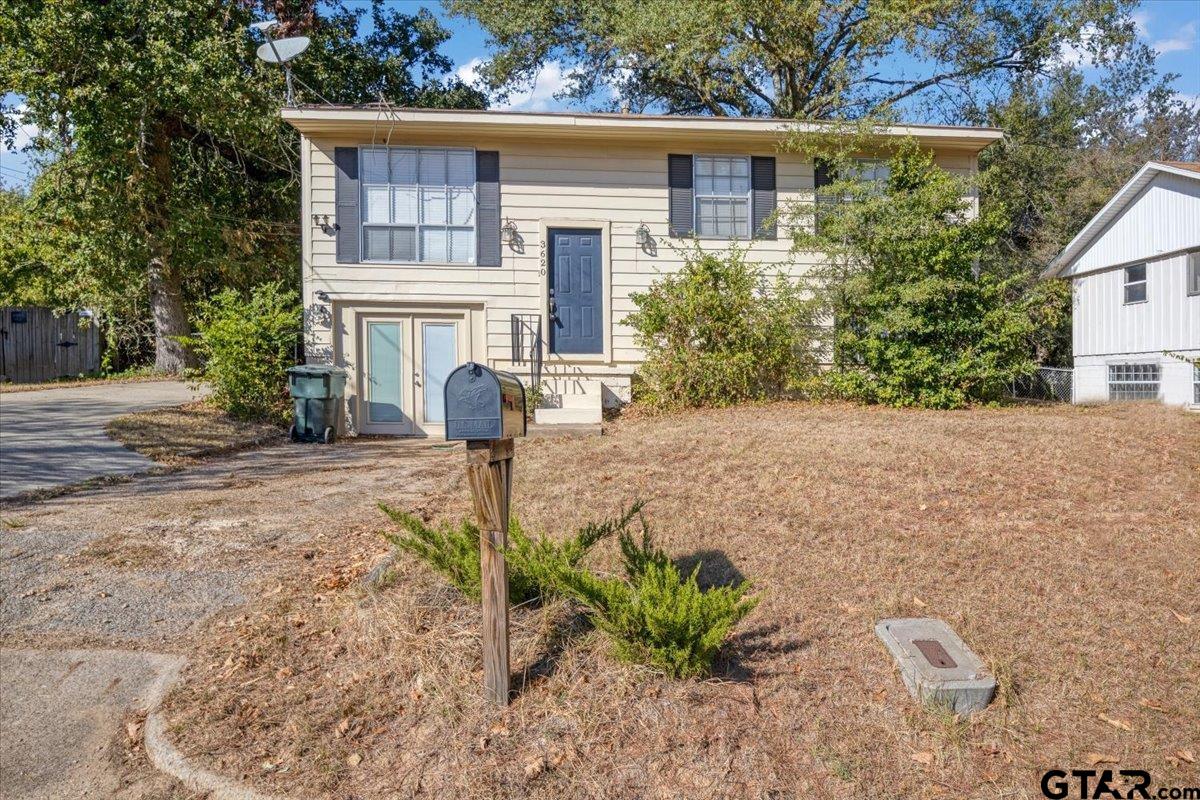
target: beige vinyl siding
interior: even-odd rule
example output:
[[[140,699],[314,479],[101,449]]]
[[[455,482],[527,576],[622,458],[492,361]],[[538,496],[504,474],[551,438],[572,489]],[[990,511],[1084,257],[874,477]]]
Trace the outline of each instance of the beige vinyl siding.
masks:
[[[577,220],[581,228],[596,220],[610,223],[610,251],[604,254],[611,281],[611,344],[608,362],[564,362],[547,354],[546,373],[566,370],[579,375],[629,375],[641,356],[623,319],[634,307],[629,293],[646,289],[658,276],[678,269],[682,259],[671,249],[687,243],[667,238],[667,153],[725,153],[774,156],[777,160],[777,189],[779,206],[813,200],[813,165],[807,158],[760,149],[748,151],[736,145],[694,144],[681,137],[678,143],[617,144],[600,140],[558,144],[509,138],[493,141],[447,137],[437,140],[406,138],[402,124],[391,129],[391,145],[464,146],[500,152],[501,219],[513,219],[524,241],[522,253],[502,244],[502,266],[351,264],[336,264],[334,236],[323,231],[312,215],[326,215],[334,223],[334,147],[371,145],[372,140],[302,139],[305,171],[309,176],[303,268],[306,305],[317,304],[316,291],[327,291],[340,305],[376,302],[483,304],[485,351],[489,363],[503,368],[510,362],[510,314],[546,312],[540,227],[543,220]],[[800,276],[819,260],[814,254],[791,254],[790,229],[781,221],[778,240],[743,242],[750,257]],[[337,357],[346,351],[334,339],[330,327],[314,323],[306,327],[310,352]],[[960,173],[975,171],[975,154],[952,150],[937,157],[941,166]],[[635,230],[644,222],[659,245],[652,256],[636,245]],[[725,242],[705,241],[705,249],[724,250]],[[382,125],[374,144],[382,144],[388,128]]]

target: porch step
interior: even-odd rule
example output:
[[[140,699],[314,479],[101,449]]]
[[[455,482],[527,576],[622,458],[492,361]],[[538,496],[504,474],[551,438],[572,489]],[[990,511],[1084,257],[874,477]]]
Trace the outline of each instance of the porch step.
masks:
[[[575,425],[584,424],[598,424],[602,422],[602,409],[598,401],[594,406],[576,407],[571,406],[556,408],[536,408],[534,414],[534,419],[536,424],[554,425],[559,424]]]

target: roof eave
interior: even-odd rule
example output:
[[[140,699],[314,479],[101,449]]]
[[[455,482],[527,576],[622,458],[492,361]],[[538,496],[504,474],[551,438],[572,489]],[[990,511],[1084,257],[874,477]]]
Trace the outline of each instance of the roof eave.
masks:
[[[584,115],[557,113],[497,112],[430,110],[302,107],[282,109],[282,118],[305,135],[350,135],[399,126],[412,133],[430,134],[447,131],[505,137],[528,136],[608,137],[625,135],[638,138],[678,138],[684,131],[691,138],[774,140],[793,131],[816,131],[826,127],[820,123],[744,118],[720,118],[704,119],[630,115]],[[898,125],[886,128],[881,135],[893,137],[911,136],[927,144],[962,148],[977,152],[1004,137],[1001,130],[984,128]]]
[[[1142,166],[1133,177],[1117,191],[1111,199],[1088,222],[1060,253],[1051,260],[1041,274],[1042,279],[1060,277],[1063,271],[1075,261],[1082,251],[1109,222],[1126,207],[1131,200],[1144,189],[1157,174],[1173,174],[1200,181],[1200,173],[1160,162],[1151,161]]]

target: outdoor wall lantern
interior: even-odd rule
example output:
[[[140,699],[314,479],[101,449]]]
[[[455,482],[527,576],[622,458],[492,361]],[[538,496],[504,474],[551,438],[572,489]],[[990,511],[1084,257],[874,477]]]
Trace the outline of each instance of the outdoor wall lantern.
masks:
[[[516,223],[509,218],[505,218],[504,224],[500,228],[501,240],[503,243],[511,245],[517,240],[518,234]]]
[[[648,227],[645,223],[641,223],[635,232],[636,243],[642,248],[644,249],[650,246],[652,242],[651,233]]]

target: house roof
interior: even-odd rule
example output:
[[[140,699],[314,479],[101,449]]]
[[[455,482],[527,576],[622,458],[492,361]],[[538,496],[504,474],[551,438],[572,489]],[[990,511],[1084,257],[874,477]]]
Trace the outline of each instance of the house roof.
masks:
[[[1145,164],[1109,201],[1047,266],[1042,273],[1043,278],[1057,277],[1076,260],[1100,233],[1130,205],[1138,196],[1159,174],[1173,174],[1200,181],[1200,163],[1190,162],[1150,161]]]
[[[394,131],[398,125],[413,133],[449,132],[504,137],[624,137],[646,139],[712,138],[775,141],[788,132],[817,132],[834,128],[836,123],[799,121],[790,119],[607,113],[492,111],[401,108],[371,103],[367,105],[309,105],[284,108],[281,113],[284,120],[306,135],[358,135]],[[899,124],[885,127],[881,135],[892,137],[912,136],[924,144],[956,147],[976,152],[1004,137],[1000,129],[979,127]]]

